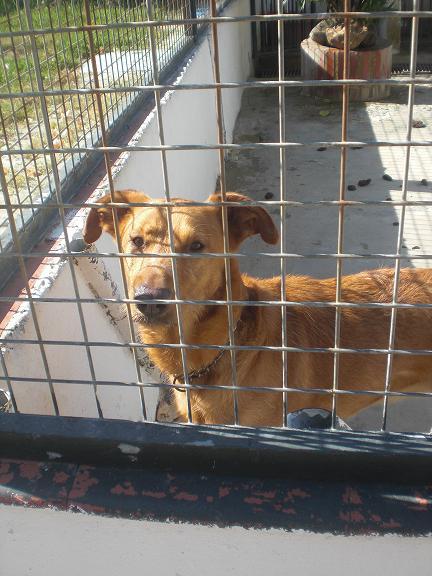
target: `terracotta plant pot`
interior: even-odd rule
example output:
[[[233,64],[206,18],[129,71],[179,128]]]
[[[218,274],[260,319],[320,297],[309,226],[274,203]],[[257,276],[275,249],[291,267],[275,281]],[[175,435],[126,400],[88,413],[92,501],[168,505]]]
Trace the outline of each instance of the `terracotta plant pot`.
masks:
[[[344,51],[340,49],[321,45],[307,37],[301,44],[301,63],[302,79],[307,80],[330,80],[343,78],[343,67]],[[392,48],[389,42],[376,44],[373,48],[350,50],[350,79],[390,79],[392,67]],[[369,100],[375,100],[387,97],[390,92],[390,86],[384,83],[350,87],[350,100],[364,101]],[[308,92],[312,95],[325,98],[340,99],[342,92],[341,86],[317,86],[308,88]]]

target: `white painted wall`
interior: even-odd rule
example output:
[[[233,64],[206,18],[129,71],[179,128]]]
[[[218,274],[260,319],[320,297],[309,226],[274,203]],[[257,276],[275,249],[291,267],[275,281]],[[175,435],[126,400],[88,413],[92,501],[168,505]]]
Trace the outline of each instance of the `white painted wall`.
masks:
[[[163,122],[167,144],[208,144],[217,142],[215,92],[211,90],[172,91],[163,98]],[[13,377],[46,377],[38,345],[9,344],[3,352],[20,412],[39,414],[54,414],[48,384],[41,382],[13,382]],[[170,194],[201,201],[214,191],[219,171],[218,151],[199,151],[174,151],[167,153]],[[158,198],[164,193],[160,152],[132,152],[123,154],[114,167],[116,189],[136,188]],[[251,36],[249,23],[232,23],[219,26],[221,81],[245,82],[251,71]],[[117,259],[100,258],[96,261],[80,258],[75,268],[81,298],[124,296]],[[118,305],[103,306],[95,303],[83,305],[89,341],[129,342],[130,336],[123,308]],[[43,338],[47,340],[83,341],[76,304],[39,303],[36,307]],[[92,354],[97,380],[132,382],[137,380],[135,364],[129,348],[93,347]],[[91,379],[85,348],[81,346],[47,346],[45,348],[52,378],[77,379]],[[98,393],[105,417],[138,420],[142,418],[138,389],[116,386],[98,386]],[[97,410],[92,385],[55,384],[61,415],[97,417]],[[41,278],[34,290],[37,296],[74,298],[74,292],[68,265],[63,261],[39,270]],[[177,83],[213,83],[211,44],[208,34],[199,44],[177,79]],[[242,89],[223,90],[224,124],[227,142],[231,142],[235,121],[240,108]],[[34,339],[36,333],[27,307],[21,307],[7,326],[5,334],[14,339]],[[157,118],[153,110],[129,144],[159,144]],[[225,11],[226,16],[245,15],[249,13],[249,0],[234,0]],[[67,225],[70,240],[80,234],[86,213],[82,211]],[[148,416],[153,419],[158,393],[157,388],[146,388],[145,394]],[[110,236],[103,235],[94,249],[100,252],[117,250]],[[144,364],[142,383],[157,382],[160,375]],[[109,191],[105,181],[92,196],[91,201]],[[64,251],[64,242],[59,239],[56,248]],[[61,237],[60,232],[55,231],[52,237]]]
[[[162,114],[166,144],[211,144],[217,142],[216,106],[215,90],[186,90],[168,93],[163,99]],[[169,186],[171,195],[196,200],[203,200],[214,191],[219,171],[218,154],[216,150],[169,151],[167,155]],[[251,38],[250,23],[226,23],[218,26],[221,76],[221,82],[238,82],[245,81],[251,73]],[[152,197],[160,197],[164,195],[161,161],[159,152],[132,152],[125,158],[123,167],[115,179],[116,189],[133,188],[144,191]],[[214,82],[211,43],[211,39],[208,34],[198,46],[193,56],[187,64],[177,82],[184,84],[206,84]],[[226,89],[222,91],[225,136],[227,142],[231,142],[236,118],[240,109],[242,89]],[[153,113],[142,128],[133,139],[134,145],[159,145],[159,139],[156,115]],[[224,15],[229,16],[245,15],[249,13],[249,0],[236,0],[225,10]]]
[[[83,337],[76,303],[36,303],[36,313],[43,339],[48,340],[82,341]],[[52,379],[81,380],[92,380],[85,347],[77,345],[44,345]],[[97,380],[127,382],[136,382],[137,378],[130,348],[92,347],[91,352]],[[89,340],[99,342],[124,342],[130,340],[119,319],[122,314],[118,307],[103,308],[100,304],[82,304]],[[142,420],[139,392],[136,387],[112,386],[97,386],[98,393],[104,417]],[[98,414],[92,385],[59,383],[53,385],[61,414],[67,416],[97,417]],[[5,349],[5,357],[9,374],[16,377],[46,378],[38,344],[12,344]],[[14,381],[13,388],[19,410],[24,413],[41,414],[55,414],[48,384],[44,382],[22,382]],[[63,298],[74,298],[74,293],[69,266],[62,266],[53,284],[44,291],[44,297]],[[29,314],[25,314],[25,318],[14,333],[13,338],[36,339],[35,328]],[[88,278],[78,271],[77,276],[80,298],[92,298],[95,283],[90,287]],[[146,396],[151,413],[155,410],[156,391],[151,390]],[[150,371],[143,370],[144,380],[155,380]],[[95,278],[100,274],[94,267]]]
[[[80,573],[98,576],[145,574],[203,576],[215,576],[233,574],[240,576],[285,576],[289,575],[304,576],[379,576],[383,575],[402,576],[430,576],[432,563],[432,545],[429,537],[407,538],[393,535],[348,537],[299,531],[291,532],[280,530],[248,530],[237,527],[228,528],[107,518],[67,512],[0,506],[0,550],[2,573],[8,576],[42,576],[54,574],[73,576]]]

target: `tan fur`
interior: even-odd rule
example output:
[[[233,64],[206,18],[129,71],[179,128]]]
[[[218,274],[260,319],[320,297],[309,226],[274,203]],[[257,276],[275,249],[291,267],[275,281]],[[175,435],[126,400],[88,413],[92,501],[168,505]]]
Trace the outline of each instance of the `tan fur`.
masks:
[[[252,426],[280,426],[282,422],[282,393],[247,391],[248,386],[277,388],[282,386],[282,352],[266,351],[237,351],[237,384],[246,389],[238,392],[240,424]],[[176,207],[171,210],[176,252],[187,252],[191,242],[200,241],[205,245],[203,252],[223,253],[221,207]],[[121,244],[123,252],[137,252],[130,239],[138,235],[146,239],[142,253],[169,253],[166,207],[117,209]],[[390,309],[342,308],[340,344],[342,348],[388,348]],[[181,298],[193,300],[226,299],[224,259],[178,258],[177,266]],[[333,347],[336,314],[333,308],[303,307],[287,307],[288,346],[311,348]],[[242,316],[236,334],[236,345],[281,346],[281,307],[233,307],[234,322]],[[227,306],[182,305],[184,339],[187,344],[225,344],[228,340]],[[340,357],[339,388],[345,390],[365,390],[384,391],[387,355],[342,353]],[[288,354],[288,387],[305,389],[332,389],[334,355],[330,353],[297,352]],[[392,302],[393,270],[380,269],[343,277],[342,300],[348,302]],[[253,234],[260,234],[266,242],[277,243],[277,231],[268,213],[260,207],[232,207],[227,208],[231,251],[236,251],[243,240]],[[395,349],[432,349],[432,309],[399,309],[397,316]],[[432,356],[413,354],[394,356],[391,386],[393,391],[419,390],[430,391],[432,387]],[[173,290],[171,259],[157,257],[125,259],[131,299],[142,284]],[[192,421],[202,423],[234,423],[232,390],[191,390]],[[272,301],[280,299],[280,278],[258,279],[240,273],[237,260],[230,259],[233,300],[257,300]],[[334,301],[336,296],[336,279],[321,280],[305,276],[286,276],[286,300],[295,302]],[[398,301],[404,303],[432,303],[432,269],[402,269]],[[170,304],[169,321],[163,324],[146,325],[137,313],[136,319],[141,340],[146,344],[179,343],[175,306]],[[102,205],[111,200],[104,196],[101,208],[90,211],[84,234],[85,240],[94,241],[104,229],[113,235],[113,210]],[[186,394],[171,390],[163,394],[158,413],[160,421],[187,420]],[[149,349],[150,357],[161,370],[170,375],[182,373],[181,355],[178,350]],[[230,385],[232,381],[230,355],[226,352],[208,375],[192,382],[201,385]],[[292,392],[288,393],[288,411],[306,407],[331,408],[331,395]],[[345,419],[378,399],[372,396],[340,395],[337,402],[337,414]],[[206,366],[216,357],[217,350],[187,350],[187,363],[189,372]],[[116,202],[147,202],[150,198],[133,191],[116,192]],[[230,192],[228,200],[234,202],[250,199]],[[219,201],[220,197],[213,195],[208,200]]]

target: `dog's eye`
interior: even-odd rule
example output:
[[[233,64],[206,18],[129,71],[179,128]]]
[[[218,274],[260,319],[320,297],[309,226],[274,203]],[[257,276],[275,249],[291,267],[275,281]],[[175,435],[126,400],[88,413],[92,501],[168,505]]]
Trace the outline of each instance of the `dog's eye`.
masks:
[[[144,245],[144,241],[143,237],[139,236],[136,236],[131,239],[133,244],[138,248],[142,247]]]
[[[192,252],[196,252],[201,251],[204,247],[204,246],[201,242],[197,241],[195,241],[190,244],[189,249]]]

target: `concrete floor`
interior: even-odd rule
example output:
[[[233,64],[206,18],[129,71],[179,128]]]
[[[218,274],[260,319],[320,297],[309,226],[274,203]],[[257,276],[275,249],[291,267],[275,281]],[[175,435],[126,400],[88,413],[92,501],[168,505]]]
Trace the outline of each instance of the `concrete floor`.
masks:
[[[346,194],[346,199],[369,200],[400,199],[406,152],[403,147],[367,147],[348,151],[347,184],[353,184],[358,188]],[[302,201],[333,200],[338,199],[340,151],[334,147],[318,152],[317,147],[289,148],[286,154],[287,199]],[[292,142],[335,141],[341,138],[341,104],[303,94],[299,88],[286,89],[286,126],[287,140]],[[344,251],[350,253],[395,253],[401,209],[391,206],[348,207],[345,212]],[[387,101],[350,104],[348,139],[352,141],[407,140],[407,87],[395,87]],[[227,156],[227,189],[246,194],[255,199],[262,200],[271,193],[276,200],[280,197],[279,152],[276,148],[234,151]],[[286,209],[288,252],[303,254],[336,252],[338,207],[307,206]],[[256,89],[244,91],[241,111],[236,125],[234,141],[238,143],[255,142],[277,142],[279,138],[278,115],[278,95],[276,89]],[[407,207],[404,231],[403,253],[407,255],[432,254],[432,207]],[[432,400],[410,399],[390,404],[389,428],[398,431],[429,431],[432,423]],[[432,200],[432,147],[412,147],[408,180],[408,199]],[[251,256],[243,261],[244,270],[261,277],[279,274],[280,260],[255,256],[257,251],[278,251],[279,247],[267,246],[254,237],[243,247]],[[432,85],[416,88],[414,119],[422,121],[426,126],[412,129],[412,140],[432,141]],[[336,264],[333,259],[287,259],[287,272],[293,274],[307,274],[317,277],[327,277],[335,274]],[[363,429],[379,429],[382,406],[381,402],[351,420],[352,427]],[[394,265],[393,261],[365,259],[345,260],[343,273]],[[408,260],[403,264],[408,267],[432,266],[432,260]],[[279,207],[268,207],[276,222],[280,224]],[[360,188],[357,183],[363,179],[372,179],[369,185]],[[383,180],[384,173],[392,177],[392,181]]]

